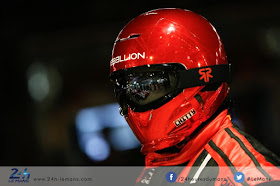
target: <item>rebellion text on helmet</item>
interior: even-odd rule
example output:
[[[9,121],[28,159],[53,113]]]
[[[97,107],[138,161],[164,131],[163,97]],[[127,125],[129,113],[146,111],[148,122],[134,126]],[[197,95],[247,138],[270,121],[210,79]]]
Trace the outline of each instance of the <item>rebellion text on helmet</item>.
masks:
[[[183,124],[184,123],[194,115],[196,114],[196,111],[193,109],[191,109],[191,110],[182,116],[178,119],[174,121],[174,123],[176,126],[177,127]]]
[[[132,60],[141,59],[139,58],[145,59],[145,52],[142,53],[142,54],[138,52],[136,53],[132,53],[127,55],[123,55],[117,56],[113,58],[112,59],[110,63],[110,66],[112,66],[118,63],[130,60]]]

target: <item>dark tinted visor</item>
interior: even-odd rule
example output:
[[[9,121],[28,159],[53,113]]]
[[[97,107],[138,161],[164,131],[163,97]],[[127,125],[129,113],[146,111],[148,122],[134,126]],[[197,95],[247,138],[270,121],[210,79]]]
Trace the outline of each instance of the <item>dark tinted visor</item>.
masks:
[[[149,104],[165,96],[169,93],[175,88],[176,84],[175,80],[174,73],[163,71],[159,71],[157,72],[153,72],[133,73],[129,73],[125,88],[126,90],[126,94],[131,103],[130,104],[142,106]]]
[[[142,112],[153,108],[157,108],[169,101],[176,91],[177,83],[176,70],[183,67],[176,66],[164,65],[151,65],[153,66],[137,67],[133,68],[124,70],[114,74],[111,78],[114,84],[114,89],[117,100],[124,111],[126,110],[128,105],[133,111]]]
[[[113,73],[110,77],[111,80],[114,84],[115,95],[120,106],[123,114],[127,114],[127,108],[129,107],[136,112],[143,112],[152,109],[158,108],[180,93],[183,89],[192,87],[205,85],[209,86],[217,84],[218,85],[223,82],[230,82],[230,64],[217,65],[186,70],[182,65],[175,63],[171,64],[164,64],[143,66],[119,70]]]

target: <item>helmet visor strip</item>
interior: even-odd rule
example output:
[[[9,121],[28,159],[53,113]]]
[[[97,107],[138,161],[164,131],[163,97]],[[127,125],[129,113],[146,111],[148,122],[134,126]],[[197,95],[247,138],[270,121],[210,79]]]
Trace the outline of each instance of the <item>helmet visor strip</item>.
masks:
[[[114,84],[115,95],[120,106],[123,114],[127,114],[128,108],[129,107],[136,112],[143,112],[151,109],[155,109],[163,105],[181,92],[185,88],[200,86],[212,83],[216,83],[229,82],[229,65],[217,65],[208,67],[185,70],[183,66],[176,64],[164,64],[162,65],[152,65],[120,70],[113,73],[110,77]],[[211,68],[211,72],[210,74],[209,68]]]

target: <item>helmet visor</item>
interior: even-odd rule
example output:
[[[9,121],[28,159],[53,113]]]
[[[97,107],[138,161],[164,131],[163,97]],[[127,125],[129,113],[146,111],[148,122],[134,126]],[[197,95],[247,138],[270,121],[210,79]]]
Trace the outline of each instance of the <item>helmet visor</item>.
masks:
[[[114,89],[117,100],[120,105],[124,115],[126,114],[129,106],[134,112],[143,112],[152,109],[158,108],[180,93],[183,89],[198,86],[219,84],[223,82],[230,82],[230,64],[224,64],[190,69],[186,70],[182,65],[173,63],[174,64],[168,64],[152,65],[142,66],[126,69],[116,71],[110,77],[114,84]]]
[[[115,93],[117,100],[121,107],[124,112],[127,108],[128,105],[133,111],[138,112],[143,112],[148,110],[157,108],[164,104],[168,100],[170,100],[171,95],[173,95],[176,89],[177,85],[176,72],[172,69],[162,66],[161,67],[157,66],[151,67],[141,68],[128,69],[117,75],[119,76],[111,79],[113,80]]]
[[[126,90],[126,94],[130,101],[139,106],[146,105],[157,100],[162,97],[165,96],[173,90],[172,88],[175,86],[174,81],[172,75],[167,72],[163,71],[158,71],[160,72],[150,72],[136,73],[132,73],[128,74],[128,77],[125,88]]]

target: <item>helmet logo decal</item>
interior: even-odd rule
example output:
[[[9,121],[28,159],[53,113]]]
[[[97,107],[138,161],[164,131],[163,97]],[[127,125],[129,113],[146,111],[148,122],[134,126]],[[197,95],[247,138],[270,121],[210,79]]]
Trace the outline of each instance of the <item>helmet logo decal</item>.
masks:
[[[177,127],[178,127],[184,123],[189,119],[196,114],[196,112],[194,108],[192,109],[188,112],[176,120],[175,119],[174,123],[176,126]]]
[[[198,79],[202,80],[203,78],[205,82],[209,82],[209,78],[213,78],[214,77],[210,74],[212,71],[213,70],[209,67],[207,68],[205,68],[199,69],[199,74],[202,76]]]
[[[113,58],[112,59],[110,63],[110,66],[112,66],[118,63],[130,60],[134,60],[142,58],[143,59],[145,59],[145,52],[142,53],[142,54],[138,52],[136,53],[132,53],[127,55],[129,56],[123,55],[124,56],[119,55],[121,56],[117,56]]]

